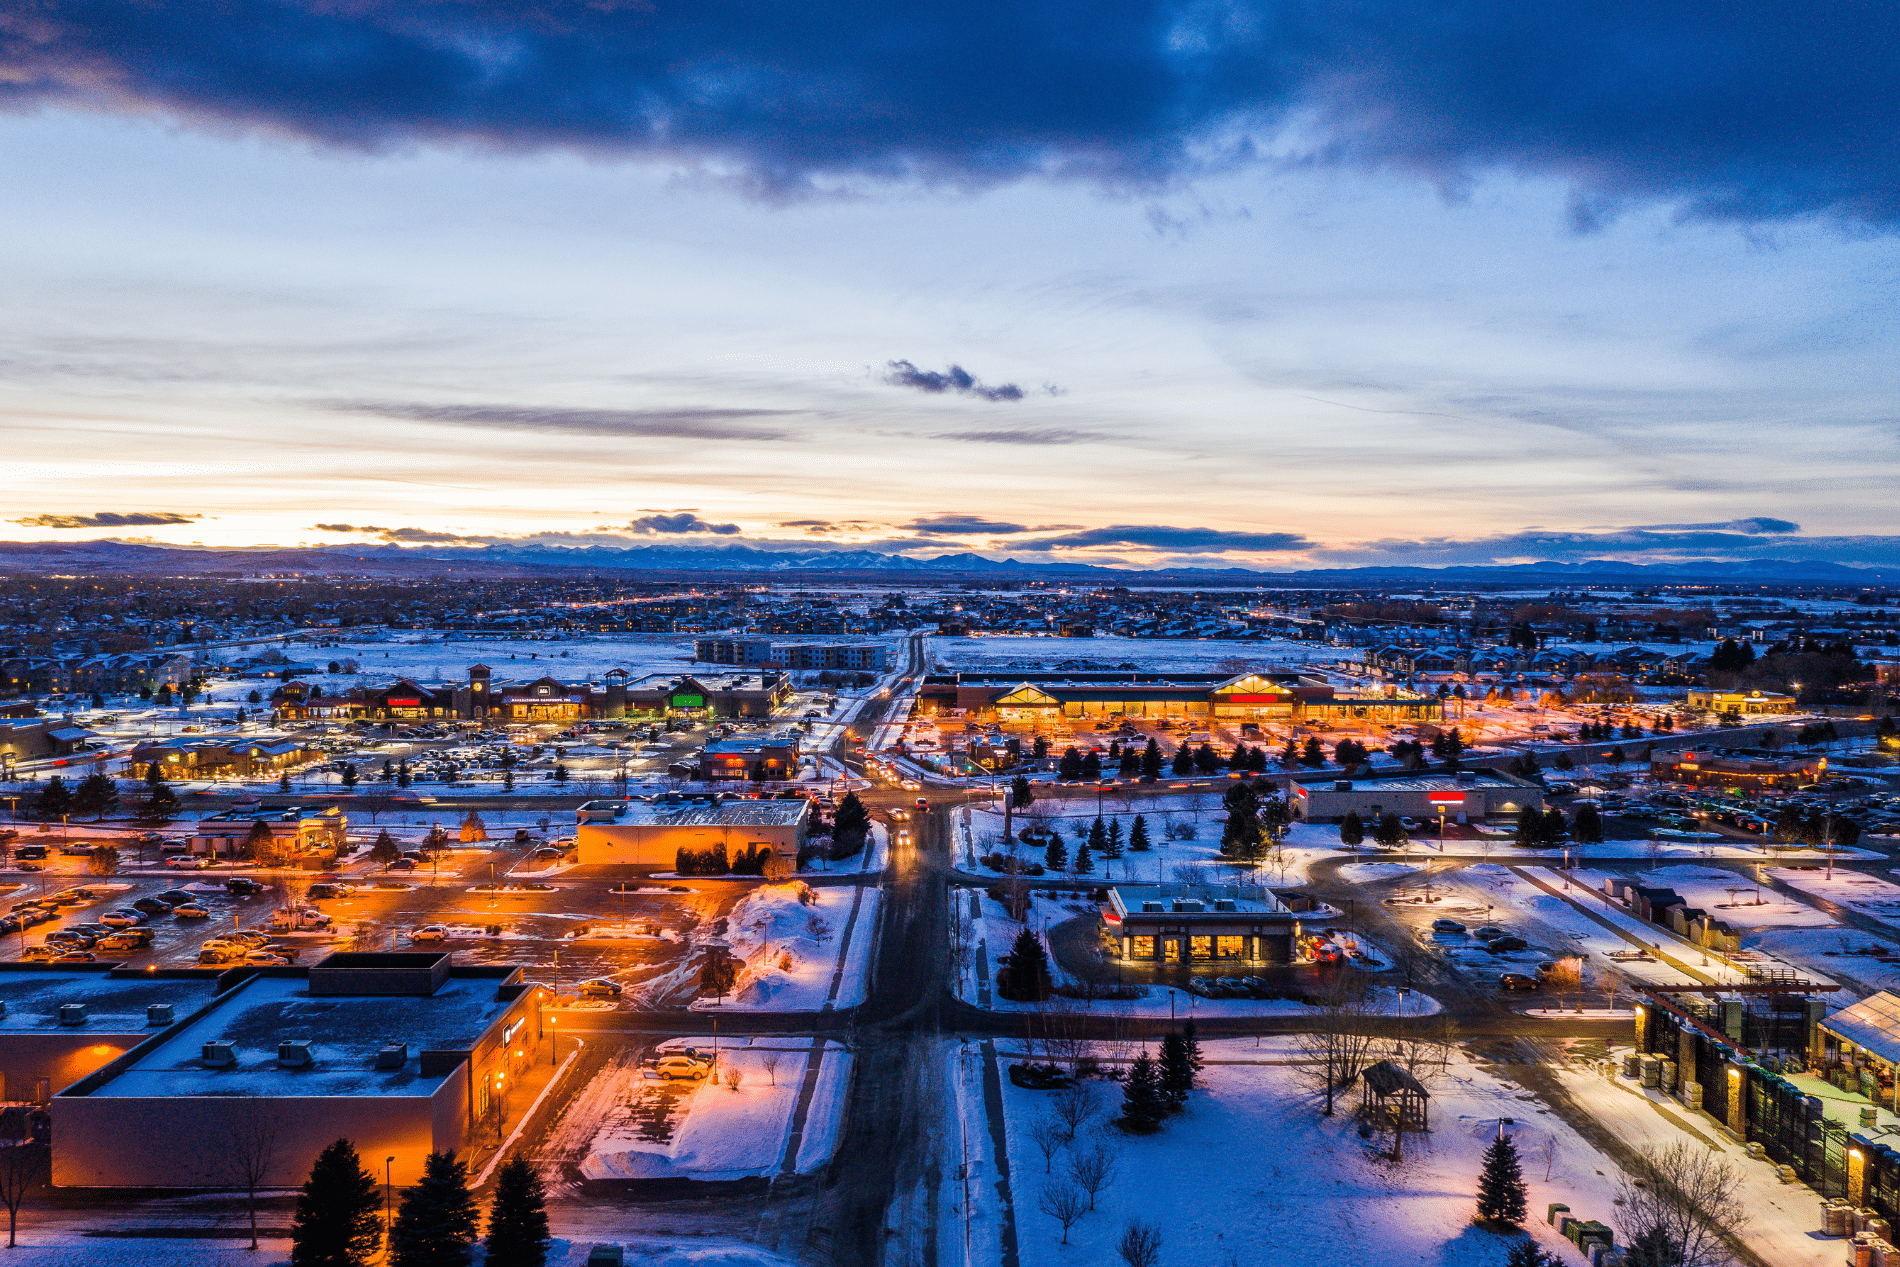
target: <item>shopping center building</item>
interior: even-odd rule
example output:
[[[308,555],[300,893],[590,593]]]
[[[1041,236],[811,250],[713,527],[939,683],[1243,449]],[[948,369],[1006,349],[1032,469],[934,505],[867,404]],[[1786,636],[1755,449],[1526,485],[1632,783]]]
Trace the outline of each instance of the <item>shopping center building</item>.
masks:
[[[1322,676],[1310,673],[1256,672],[1237,675],[1123,672],[1060,672],[1013,673],[965,672],[925,676],[919,694],[919,711],[925,715],[966,716],[974,720],[1032,724],[1076,719],[1157,718],[1192,720],[1399,723],[1436,722],[1443,718],[1442,700],[1390,686],[1369,694],[1342,694]]]

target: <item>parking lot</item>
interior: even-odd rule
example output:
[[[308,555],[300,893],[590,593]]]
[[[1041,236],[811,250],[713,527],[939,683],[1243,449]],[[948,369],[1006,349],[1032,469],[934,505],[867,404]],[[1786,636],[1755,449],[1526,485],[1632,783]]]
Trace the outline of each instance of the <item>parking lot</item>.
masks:
[[[101,923],[103,915],[168,892],[188,896],[207,913],[202,919],[159,911],[136,925],[151,941],[141,949],[86,948],[97,960],[166,968],[198,965],[204,945],[246,930],[267,933],[264,944],[297,954],[300,963],[338,949],[407,949],[417,928],[432,928],[426,945],[452,951],[461,963],[522,963],[530,976],[570,996],[583,980],[607,977],[629,991],[675,967],[685,955],[690,931],[721,917],[748,889],[742,884],[715,881],[642,883],[576,868],[533,879],[508,879],[522,849],[454,848],[437,869],[390,873],[359,858],[335,873],[219,869],[175,872],[153,865],[102,877],[89,874],[81,857],[55,857],[43,873],[0,872],[0,910],[84,887],[92,897],[57,905],[55,917],[7,932],[4,957],[16,959],[76,925]],[[272,927],[272,914],[291,906],[294,897],[320,914],[324,927]],[[310,898],[312,887],[338,883],[347,887],[339,896]],[[232,894],[226,887],[232,877],[252,881],[260,891]]]

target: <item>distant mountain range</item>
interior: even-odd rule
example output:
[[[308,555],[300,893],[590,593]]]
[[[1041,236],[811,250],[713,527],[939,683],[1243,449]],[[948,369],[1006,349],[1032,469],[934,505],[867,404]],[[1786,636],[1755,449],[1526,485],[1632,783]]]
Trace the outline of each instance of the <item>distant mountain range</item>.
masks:
[[[1455,567],[1379,566],[1272,572],[1233,567],[1172,569],[1156,572],[1082,564],[997,561],[969,551],[921,559],[872,551],[767,550],[741,544],[565,547],[536,545],[463,547],[397,546],[262,548],[166,547],[106,540],[76,542],[0,542],[0,572],[228,576],[267,574],[386,576],[462,575],[496,577],[617,571],[657,574],[732,573],[861,573],[1043,577],[1125,581],[1143,577],[1166,577],[1233,584],[1318,583],[1352,586],[1385,582],[1503,584],[1719,581],[1868,585],[1900,582],[1900,570],[1864,569],[1818,560],[1703,561],[1639,564],[1608,560]]]

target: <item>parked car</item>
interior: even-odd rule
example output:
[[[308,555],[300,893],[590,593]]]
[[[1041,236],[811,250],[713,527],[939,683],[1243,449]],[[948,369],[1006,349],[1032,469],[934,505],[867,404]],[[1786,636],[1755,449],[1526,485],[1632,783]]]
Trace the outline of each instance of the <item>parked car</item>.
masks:
[[[1504,935],[1493,939],[1487,943],[1486,949],[1494,953],[1505,953],[1526,950],[1529,944],[1522,938],[1512,935]]]
[[[663,1056],[654,1067],[658,1077],[666,1079],[697,1079],[706,1076],[711,1070],[711,1064],[683,1054]]]
[[[174,903],[155,897],[145,897],[136,900],[131,904],[133,909],[143,912],[149,916],[169,915],[174,907]]]
[[[157,895],[158,899],[168,903],[174,907],[193,902],[197,900],[197,895],[178,889],[169,889]]]
[[[413,871],[417,868],[417,864],[414,860],[407,858],[399,858],[389,864],[387,870],[392,871]]]
[[[206,908],[193,902],[183,904],[174,909],[174,915],[183,919],[209,919],[212,913]]]
[[[244,955],[242,961],[245,965],[262,966],[286,966],[291,962],[288,958],[268,950],[253,950]]]
[[[243,962],[247,952],[237,947],[226,944],[207,944],[201,947],[198,957],[198,963],[216,966]]]
[[[118,953],[144,950],[149,943],[148,939],[140,936],[136,932],[129,930],[124,932],[114,933],[100,940],[94,948],[101,951]]]
[[[56,964],[63,963],[85,963],[94,962],[96,958],[94,954],[86,950],[74,948],[61,950],[49,961]]]
[[[1540,988],[1540,983],[1534,978],[1525,974],[1512,972],[1501,973],[1498,979],[1500,988],[1513,991],[1520,990],[1535,991]]]
[[[26,947],[22,952],[21,957],[22,961],[31,962],[48,962],[55,958],[60,952],[57,947],[41,944]]]
[[[445,926],[438,924],[433,924],[418,927],[410,933],[410,940],[415,943],[428,942],[445,942],[448,938],[448,931]]]
[[[265,886],[258,882],[244,877],[234,877],[225,882],[226,891],[231,894],[241,896],[248,896],[264,892]]]
[[[102,915],[99,922],[114,928],[121,928],[135,926],[145,922],[145,917],[140,911],[121,908]]]
[[[166,858],[164,864],[168,869],[193,871],[202,869],[205,864],[201,859],[187,855],[179,855]]]
[[[237,930],[225,935],[222,940],[250,948],[257,948],[267,945],[271,939],[269,935],[257,930]]]
[[[1431,925],[1432,931],[1442,933],[1466,933],[1466,926],[1458,921],[1446,918],[1440,918],[1433,921]]]
[[[36,873],[45,871],[44,863],[38,861],[24,860],[16,863],[18,871]]]
[[[598,978],[581,982],[578,994],[583,998],[605,998],[609,999],[621,997],[622,989],[620,985],[608,979]]]
[[[1506,929],[1493,925],[1485,925],[1473,930],[1472,934],[1477,940],[1488,941],[1506,935]]]

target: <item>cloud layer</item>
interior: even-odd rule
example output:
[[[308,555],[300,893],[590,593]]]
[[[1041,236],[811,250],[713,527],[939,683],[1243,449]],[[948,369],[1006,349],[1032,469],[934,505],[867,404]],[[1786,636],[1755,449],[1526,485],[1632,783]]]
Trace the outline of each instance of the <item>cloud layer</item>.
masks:
[[[988,386],[980,382],[960,366],[953,363],[943,372],[923,370],[907,360],[894,360],[887,363],[885,381],[892,385],[906,387],[934,394],[953,393],[993,401],[1019,401],[1025,396],[1022,388],[1015,384]]]
[[[183,514],[171,512],[99,512],[91,515],[58,514],[48,513],[30,516],[9,521],[15,523],[37,528],[69,529],[186,524],[202,518],[200,514]]]
[[[339,4],[318,0],[38,0],[0,8],[0,104],[25,111],[49,104],[158,112],[215,127],[246,126],[368,152],[419,143],[567,149],[685,163],[781,192],[841,178],[920,179],[972,187],[1044,172],[1130,186],[1261,159],[1399,169],[1454,188],[1483,169],[1559,178],[1574,184],[1576,223],[1586,227],[1631,198],[1667,198],[1710,218],[1775,219],[1820,213],[1887,227],[1899,220],[1900,9],[1888,4],[1813,6],[1786,0],[1611,0],[1595,5],[1528,5],[1500,0],[1247,0],[1188,5],[1154,0],[1034,0],[757,6],[733,0],[658,5],[632,0],[469,0]]]

